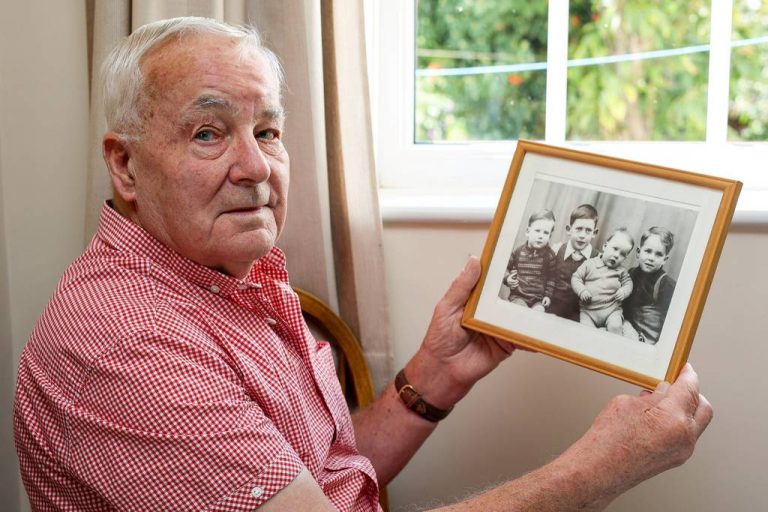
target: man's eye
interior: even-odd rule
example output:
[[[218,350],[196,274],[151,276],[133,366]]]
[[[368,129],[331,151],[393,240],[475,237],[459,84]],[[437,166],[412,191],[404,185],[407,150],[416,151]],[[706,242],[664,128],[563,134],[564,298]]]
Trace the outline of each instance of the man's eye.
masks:
[[[273,129],[266,129],[256,133],[256,138],[259,139],[269,140],[273,140],[278,138],[278,132]]]
[[[215,137],[213,130],[207,129],[203,129],[195,134],[194,138],[201,141],[208,142],[213,141]]]

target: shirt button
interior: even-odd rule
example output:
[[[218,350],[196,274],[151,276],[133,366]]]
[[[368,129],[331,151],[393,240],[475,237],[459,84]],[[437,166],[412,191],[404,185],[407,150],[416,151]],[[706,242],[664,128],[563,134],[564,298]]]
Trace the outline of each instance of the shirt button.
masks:
[[[212,284],[209,288],[210,291],[215,294],[219,293],[220,289],[216,284]]]
[[[247,285],[243,283],[239,283],[237,286],[237,289],[242,291],[243,290],[247,289],[248,287]]]
[[[251,283],[250,286],[257,289],[261,289],[262,287],[263,286],[259,283]]]
[[[255,486],[251,491],[251,496],[255,498],[258,498],[263,495],[264,491],[262,487],[258,486]]]
[[[273,326],[277,324],[277,322],[274,318],[268,317],[267,316],[266,321],[269,325]]]

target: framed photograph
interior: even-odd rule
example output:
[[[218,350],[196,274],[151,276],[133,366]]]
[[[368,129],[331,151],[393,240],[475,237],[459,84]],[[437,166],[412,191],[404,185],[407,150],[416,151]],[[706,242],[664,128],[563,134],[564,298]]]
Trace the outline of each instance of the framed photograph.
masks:
[[[673,381],[686,362],[741,187],[740,182],[520,140],[481,257],[483,273],[467,304],[462,322],[465,327],[652,389],[661,380]]]

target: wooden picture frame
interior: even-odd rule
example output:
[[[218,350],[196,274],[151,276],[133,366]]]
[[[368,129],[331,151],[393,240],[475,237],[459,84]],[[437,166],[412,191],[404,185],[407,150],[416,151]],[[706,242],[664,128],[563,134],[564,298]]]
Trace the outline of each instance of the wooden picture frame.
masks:
[[[482,274],[467,304],[461,325],[652,390],[660,380],[674,381],[687,359],[741,188],[740,182],[527,141],[519,140],[481,258]],[[549,228],[549,239],[541,246]]]

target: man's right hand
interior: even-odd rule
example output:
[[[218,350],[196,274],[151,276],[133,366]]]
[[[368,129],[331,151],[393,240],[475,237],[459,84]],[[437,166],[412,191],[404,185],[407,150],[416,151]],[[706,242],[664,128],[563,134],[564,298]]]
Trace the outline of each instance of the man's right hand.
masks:
[[[605,478],[612,478],[616,491],[620,493],[649,478],[668,469],[681,465],[692,455],[696,442],[712,419],[713,410],[706,398],[700,394],[698,377],[690,365],[686,364],[675,383],[661,382],[653,392],[643,391],[640,396],[619,396],[610,401],[584,436],[563,455],[567,455],[572,450],[583,451],[582,455],[594,462],[594,469]]]

